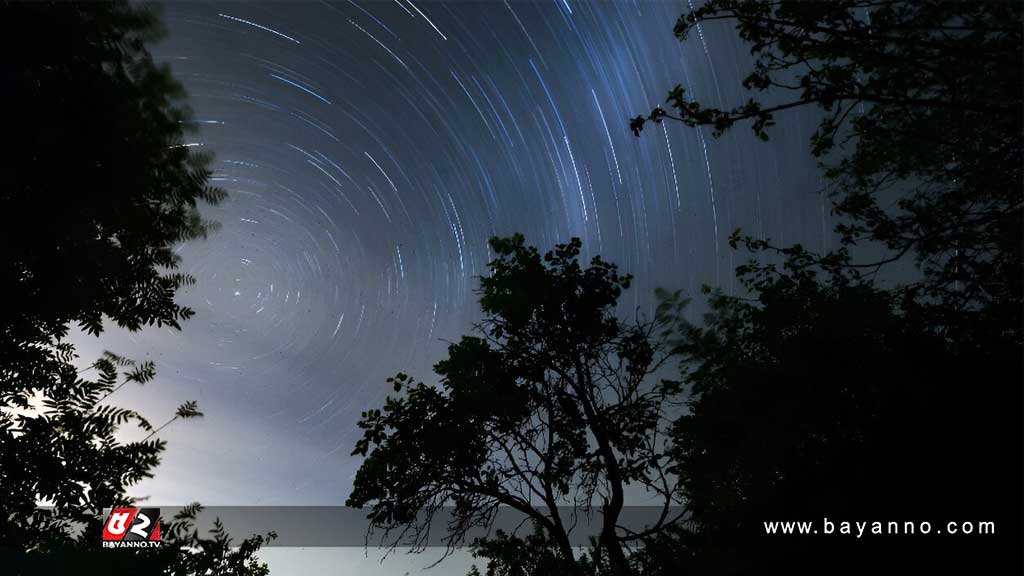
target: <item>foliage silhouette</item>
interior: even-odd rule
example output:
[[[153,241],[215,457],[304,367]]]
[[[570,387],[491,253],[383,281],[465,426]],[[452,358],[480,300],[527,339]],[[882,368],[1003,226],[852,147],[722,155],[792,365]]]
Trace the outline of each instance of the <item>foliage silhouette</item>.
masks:
[[[1020,423],[1022,366],[1020,348],[994,333],[955,339],[903,291],[882,290],[838,265],[827,272],[800,269],[741,276],[756,298],[750,300],[713,292],[705,325],[684,330],[677,340],[691,390],[690,413],[679,418],[673,431],[672,474],[677,474],[697,528],[687,538],[687,568],[696,573],[743,574],[768,570],[815,571],[826,565],[832,573],[859,573],[883,562],[892,569],[949,571],[977,567],[979,559],[1018,563],[1021,501]],[[824,518],[851,521],[926,521],[939,531],[950,521],[995,521],[995,536],[868,536],[862,541],[835,536],[766,536],[764,521],[812,520],[820,524]]]
[[[0,388],[20,402],[24,391],[44,388],[59,368],[68,326],[76,323],[93,335],[101,332],[104,317],[131,331],[149,325],[177,327],[194,312],[173,302],[176,290],[195,281],[189,275],[173,272],[180,261],[174,250],[177,242],[202,237],[211,227],[198,215],[198,202],[214,204],[225,198],[223,191],[208,184],[210,157],[184,145],[191,117],[184,103],[185,93],[166,66],[155,65],[144,45],[161,34],[156,13],[150,8],[132,6],[125,2],[53,3],[4,3],[0,34],[5,62],[2,68],[5,104],[10,112],[6,136],[17,144],[3,156],[9,181],[0,191],[0,211],[3,215],[0,280],[6,297],[0,311],[2,335]]]
[[[823,115],[810,141],[832,189],[833,210],[842,220],[835,230],[845,246],[869,240],[885,247],[891,255],[874,262],[847,262],[868,270],[911,254],[921,270],[920,295],[934,304],[935,315],[956,314],[948,321],[963,322],[963,310],[972,309],[980,322],[1001,323],[1010,337],[1022,343],[1022,224],[1021,165],[1024,124],[1024,68],[1021,55],[1024,7],[1014,2],[913,2],[862,0],[815,2],[752,0],[711,0],[678,18],[674,32],[683,41],[700,26],[734,25],[740,37],[750,43],[755,67],[743,82],[744,87],[765,93],[767,103],[753,99],[733,109],[708,108],[688,98],[682,86],[673,87],[667,98],[668,110],[660,107],[630,122],[637,136],[648,121],[676,120],[688,126],[711,126],[716,136],[747,120],[756,135],[765,140],[779,112],[809,106]]]
[[[534,525],[531,533],[524,537],[520,537],[498,530],[492,538],[480,539],[474,544],[473,553],[474,557],[488,560],[484,576],[530,576],[540,574],[568,574],[581,569],[585,573],[592,573],[585,567],[574,566],[572,561],[567,561],[552,539],[547,536],[542,529]],[[479,568],[473,566],[468,576],[480,576]]]
[[[156,376],[153,362],[137,363],[108,353],[79,373],[74,346],[68,340],[70,327],[76,324],[92,335],[100,334],[106,320],[133,331],[149,325],[177,327],[193,313],[173,300],[178,289],[195,281],[177,271],[176,243],[203,237],[213,226],[199,216],[198,203],[218,204],[226,194],[209,184],[208,155],[198,153],[184,140],[191,127],[184,91],[166,66],[155,65],[145,45],[162,34],[153,6],[118,2],[6,2],[0,5],[0,73],[8,115],[5,138],[16,144],[3,155],[7,182],[0,190],[0,288],[5,296],[0,306],[0,491],[0,557],[8,574],[108,573],[118,568],[146,574],[266,574],[254,553],[268,538],[256,535],[231,548],[221,525],[216,524],[211,538],[200,537],[193,527],[195,508],[164,527],[165,547],[157,551],[127,550],[115,557],[99,549],[103,508],[134,504],[126,489],[152,474],[166,443],[154,436],[172,421],[202,416],[194,401],[183,403],[172,418],[156,429],[136,412],[104,403],[126,383],[145,384]],[[129,422],[150,435],[138,441],[122,441],[116,434]],[[95,369],[95,380],[82,376]]]
[[[7,495],[0,503],[0,556],[13,574],[108,574],[110,569],[179,576],[198,574],[263,576],[268,572],[255,556],[257,549],[276,535],[252,536],[233,547],[219,520],[215,520],[211,538],[201,537],[192,522],[201,509],[197,504],[186,508],[160,530],[164,547],[154,550],[120,550],[113,555],[99,547],[104,508],[139,504],[125,494],[129,487],[152,474],[167,443],[153,436],[175,420],[202,417],[194,401],[182,404],[165,424],[155,428],[137,412],[102,403],[127,383],[145,384],[156,376],[152,362],[139,363],[107,353],[91,366],[98,373],[95,380],[83,379],[72,370],[69,378],[52,384],[40,398],[41,406],[28,410],[0,409],[0,484]],[[148,435],[134,442],[118,441],[118,431],[131,422]],[[39,501],[51,506],[38,508]]]
[[[730,244],[750,249],[756,258],[736,270],[747,294],[733,297],[709,288],[711,310],[702,326],[686,326],[675,340],[691,390],[690,412],[675,423],[671,457],[697,528],[681,532],[676,542],[688,551],[671,560],[671,570],[738,575],[766,571],[860,573],[877,567],[950,573],[992,565],[1021,567],[1021,363],[1022,71],[1022,7],[1015,3],[891,2],[710,1],[681,16],[674,32],[683,40],[694,27],[730,22],[752,46],[756,66],[743,84],[773,99],[792,95],[781,104],[754,101],[730,110],[704,108],[677,87],[668,94],[671,113],[660,108],[630,123],[638,136],[648,121],[675,120],[689,126],[712,126],[717,135],[746,120],[763,140],[780,111],[810,105],[824,114],[810,142],[832,188],[840,248],[826,255],[733,233]],[[765,536],[764,521],[823,520],[926,522],[943,531],[948,521],[995,521],[996,536],[865,536],[865,540],[836,536]],[[915,259],[921,275],[906,284],[884,289],[876,280],[879,269],[906,256]],[[853,261],[850,247],[874,243],[891,254],[871,263]],[[665,315],[673,316],[674,294],[663,294]]]
[[[665,328],[654,321],[625,322],[613,315],[617,300],[632,278],[596,256],[586,269],[579,264],[580,239],[558,246],[543,257],[520,236],[491,239],[490,275],[481,278],[480,301],[485,317],[476,327],[477,333],[449,346],[447,358],[434,366],[441,385],[432,387],[401,373],[388,380],[402,396],[388,398],[382,410],[365,411],[359,425],[365,432],[352,454],[364,456],[347,506],[369,506],[371,525],[395,536],[392,543],[421,548],[428,535],[429,521],[443,505],[455,506],[445,541],[452,547],[462,544],[470,528],[490,525],[499,506],[509,506],[526,515],[546,540],[544,555],[528,562],[561,565],[560,573],[583,574],[587,566],[575,559],[569,536],[575,522],[557,507],[574,504],[583,514],[594,508],[601,513],[601,528],[591,556],[606,562],[610,574],[629,574],[628,550],[639,538],[618,527],[627,484],[642,485],[664,502],[664,514],[649,529],[653,535],[674,521],[668,506],[679,503],[677,486],[665,475],[669,413],[681,389],[678,382],[654,377],[668,357],[655,331]],[[478,553],[498,560],[525,543],[516,538],[477,543]],[[526,568],[494,567],[500,573]]]
[[[215,519],[208,538],[201,536],[195,527],[195,518],[203,508],[197,504],[191,504],[175,514],[171,522],[161,522],[161,536],[165,544],[162,548],[143,550],[119,550],[115,553],[98,549],[88,541],[61,542],[45,554],[17,555],[6,565],[12,574],[70,574],[99,576],[112,574],[163,574],[169,576],[267,576],[269,571],[265,564],[259,561],[256,554],[260,547],[277,536],[274,532],[249,537],[236,545],[228,535],[226,529],[219,519]],[[98,533],[103,525],[97,520],[84,526],[85,533]]]
[[[574,571],[591,576],[608,576],[616,573],[617,568],[611,565],[609,556],[599,542],[592,539],[589,546],[577,548],[575,560],[571,563],[567,562],[549,535],[533,524],[533,531],[524,536],[509,534],[498,529],[493,536],[478,539],[473,543],[472,552],[474,558],[486,560],[484,576],[541,576],[567,574]],[[629,574],[652,576],[681,574],[694,565],[692,547],[693,534],[686,529],[686,522],[667,523],[630,544],[627,559]],[[474,565],[467,576],[481,576],[479,568]]]

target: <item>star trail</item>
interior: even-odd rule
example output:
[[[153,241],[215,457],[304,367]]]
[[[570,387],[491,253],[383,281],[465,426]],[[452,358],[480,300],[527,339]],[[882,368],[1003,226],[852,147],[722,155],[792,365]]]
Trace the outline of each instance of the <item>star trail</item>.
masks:
[[[152,329],[138,334],[111,333],[100,343],[83,338],[83,356],[102,347],[157,362],[159,383],[134,397],[147,413],[167,409],[185,398],[198,400],[208,418],[168,430],[169,448],[157,478],[139,489],[162,502],[202,501],[207,504],[341,504],[359,460],[349,457],[360,412],[378,405],[389,390],[383,379],[401,370],[430,381],[430,367],[478,316],[474,291],[489,259],[487,237],[521,232],[541,250],[578,235],[588,257],[599,254],[637,277],[621,304],[623,314],[651,314],[655,287],[681,288],[698,297],[702,283],[736,291],[731,269],[746,257],[729,249],[727,235],[738,226],[755,235],[821,248],[829,228],[818,171],[808,159],[806,140],[815,119],[796,115],[781,120],[766,144],[741,129],[720,139],[672,123],[632,136],[627,118],[650,111],[677,82],[707,105],[732,105],[750,97],[738,87],[751,59],[731,29],[706,26],[684,45],[672,37],[672,24],[687,3],[592,3],[579,1],[451,3],[398,0],[388,3],[169,3],[162,12],[169,35],[152,49],[156,58],[169,64],[188,90],[198,129],[188,142],[215,154],[213,183],[228,191],[231,199],[204,214],[222,225],[210,238],[179,247],[185,269],[199,281],[179,298],[198,312],[179,332]]]

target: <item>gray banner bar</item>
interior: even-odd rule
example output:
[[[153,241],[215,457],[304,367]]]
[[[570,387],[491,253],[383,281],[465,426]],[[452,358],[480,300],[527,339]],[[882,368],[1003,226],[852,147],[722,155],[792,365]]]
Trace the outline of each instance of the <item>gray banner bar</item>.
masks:
[[[268,546],[307,547],[324,547],[379,546],[390,544],[392,540],[382,540],[382,534],[378,532],[367,537],[369,523],[366,517],[367,511],[344,507],[276,506],[212,506],[204,509],[197,518],[196,526],[201,533],[211,527],[214,518],[220,518],[236,543],[250,535],[275,531],[279,536]],[[574,513],[576,524],[569,537],[574,546],[587,546],[592,536],[598,535],[603,517],[598,510],[593,510],[589,519],[584,510],[565,507],[557,510],[566,526],[573,525]],[[656,523],[663,511],[662,507],[648,506],[625,506],[617,524],[638,532]],[[511,508],[501,507],[490,532],[500,529],[508,533],[515,531],[522,536],[529,534],[532,528],[525,515]],[[427,546],[444,546],[450,509],[446,508],[436,515],[431,525]],[[169,522],[181,506],[160,506],[163,522]],[[465,542],[469,543],[476,537],[483,536],[487,533],[482,529],[470,533]],[[670,509],[667,519],[676,518],[683,509],[674,507]]]

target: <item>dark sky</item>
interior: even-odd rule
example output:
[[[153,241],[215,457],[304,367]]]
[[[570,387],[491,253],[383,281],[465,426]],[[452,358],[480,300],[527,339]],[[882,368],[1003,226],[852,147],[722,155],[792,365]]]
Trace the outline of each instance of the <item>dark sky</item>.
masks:
[[[232,198],[206,214],[224,226],[208,239],[181,247],[185,267],[199,282],[180,297],[198,312],[180,333],[154,329],[131,335],[111,331],[101,340],[79,338],[85,360],[103,348],[158,362],[158,379],[144,390],[121,390],[122,401],[158,422],[183,400],[197,399],[207,418],[173,425],[162,435],[171,443],[156,478],[139,487],[156,504],[199,500],[206,504],[342,504],[359,461],[350,457],[360,411],[379,405],[388,391],[385,377],[402,370],[429,381],[429,367],[478,315],[474,291],[488,261],[487,237],[520,232],[542,249],[579,235],[588,257],[599,253],[637,277],[623,301],[622,313],[650,311],[655,286],[697,291],[703,282],[734,290],[732,268],[741,261],[725,242],[733,228],[821,249],[829,214],[806,143],[814,122],[806,116],[782,116],[769,144],[756,141],[745,127],[722,139],[674,124],[649,127],[639,140],[628,131],[628,117],[651,110],[677,82],[708,105],[737,104],[749,97],[738,86],[751,61],[732,29],[703,29],[683,45],[672,36],[672,25],[687,3],[455,2],[398,1],[387,3],[169,3],[163,13],[169,35],[152,52],[170,65],[188,89],[200,131],[187,142],[215,153],[215,180]]]

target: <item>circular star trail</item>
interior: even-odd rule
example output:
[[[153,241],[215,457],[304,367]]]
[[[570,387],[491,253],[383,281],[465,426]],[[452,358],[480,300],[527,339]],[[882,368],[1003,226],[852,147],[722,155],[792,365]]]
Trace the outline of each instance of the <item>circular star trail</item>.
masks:
[[[622,313],[650,313],[656,286],[698,292],[703,283],[736,290],[732,269],[744,258],[728,249],[731,230],[820,247],[830,226],[817,169],[808,160],[806,142],[814,118],[794,115],[780,120],[769,143],[758,142],[742,128],[722,138],[674,124],[652,125],[637,139],[628,131],[628,117],[649,111],[677,83],[707,105],[729,106],[748,99],[738,86],[751,61],[732,29],[704,27],[684,44],[672,37],[672,25],[686,3],[583,3],[579,1],[451,3],[400,0],[389,3],[170,3],[162,13],[169,35],[152,49],[156,58],[169,64],[187,88],[198,129],[187,144],[215,153],[213,182],[230,193],[229,201],[204,213],[222,226],[206,240],[181,246],[184,268],[199,281],[179,298],[198,312],[180,331],[111,332],[100,342],[83,338],[83,357],[101,346],[158,363],[158,382],[144,390],[124,390],[124,399],[156,420],[186,398],[198,400],[207,417],[168,428],[169,448],[157,478],[139,488],[158,502],[224,504],[341,504],[359,460],[350,457],[360,411],[378,406],[388,391],[383,379],[400,370],[430,381],[430,367],[478,316],[474,291],[488,261],[487,238],[519,232],[542,250],[578,235],[588,258],[599,253],[637,278],[622,302]]]

